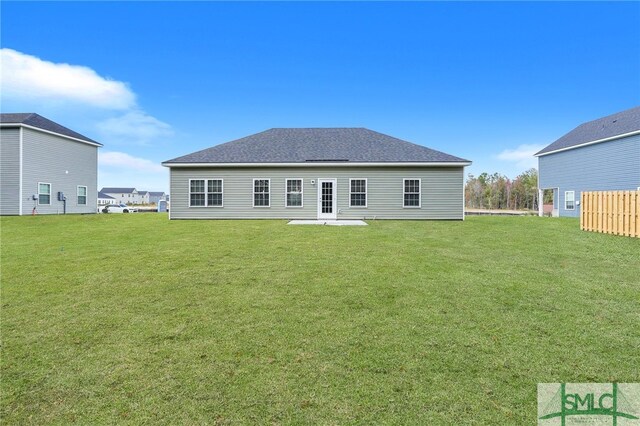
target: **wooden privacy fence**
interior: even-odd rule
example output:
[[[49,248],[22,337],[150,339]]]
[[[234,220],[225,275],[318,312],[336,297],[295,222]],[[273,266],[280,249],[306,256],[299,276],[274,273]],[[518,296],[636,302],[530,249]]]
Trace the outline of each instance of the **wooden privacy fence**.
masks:
[[[593,192],[581,192],[581,203],[580,226],[582,230],[605,233],[635,237],[640,237],[640,191],[593,191]]]

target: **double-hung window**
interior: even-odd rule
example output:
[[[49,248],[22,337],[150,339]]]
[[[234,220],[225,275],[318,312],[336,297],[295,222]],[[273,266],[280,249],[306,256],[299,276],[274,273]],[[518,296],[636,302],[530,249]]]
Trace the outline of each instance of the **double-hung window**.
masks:
[[[565,194],[565,210],[574,210],[575,208],[575,192],[573,191],[566,191]]]
[[[190,207],[223,207],[223,179],[191,179],[189,185],[190,189],[189,196]]]
[[[270,207],[270,179],[253,179],[253,207]]]
[[[85,186],[77,186],[77,204],[80,205],[86,205],[87,203],[87,187]]]
[[[303,207],[303,179],[286,179],[286,207]]]
[[[41,205],[50,205],[51,203],[51,184],[49,183],[38,183],[38,204]]]
[[[408,208],[421,208],[421,179],[404,179],[403,182],[404,189],[403,192],[403,207]]]
[[[358,207],[367,208],[367,179],[350,179],[350,207]]]
[[[223,179],[208,179],[207,182],[207,206],[212,207],[223,207]]]

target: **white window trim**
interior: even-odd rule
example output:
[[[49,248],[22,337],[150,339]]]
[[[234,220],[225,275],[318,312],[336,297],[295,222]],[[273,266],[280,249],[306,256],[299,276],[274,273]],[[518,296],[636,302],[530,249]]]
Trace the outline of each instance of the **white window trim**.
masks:
[[[53,196],[52,185],[51,183],[43,182],[38,182],[37,192],[38,196],[37,204],[40,205],[52,205],[52,198]],[[40,184],[45,185],[49,185],[49,203],[40,203],[40,194],[41,196],[40,189]],[[47,194],[43,194],[41,195],[46,195]]]
[[[88,188],[87,186],[79,185],[77,187],[76,198],[76,202],[78,206],[84,206],[88,205]],[[79,189],[81,188],[85,188],[85,193],[84,198],[85,196],[85,202],[84,204],[80,204],[78,200],[81,195],[79,193]]]
[[[422,192],[422,185],[421,178],[403,178],[403,188],[402,204],[403,208],[414,209],[421,208]],[[406,206],[405,203],[404,197],[407,193],[405,192],[406,186],[406,181],[408,181],[409,180],[417,180],[419,183],[419,190],[418,194],[419,198],[418,197],[419,202],[418,206]]]
[[[271,188],[272,190],[271,183],[271,179],[269,178],[253,178],[252,183],[252,207],[255,208],[270,208],[271,202]],[[259,180],[265,180],[268,182],[268,186],[269,190],[267,193],[269,195],[268,200],[269,198],[269,204],[265,206],[256,206],[255,203],[255,194],[257,194],[255,191],[255,182]],[[285,190],[286,192],[286,187]]]
[[[188,190],[189,208],[224,208],[224,179],[221,178],[211,177],[208,178],[195,178],[189,179],[188,186]],[[218,206],[219,205],[208,205],[208,180],[217,180],[221,181],[222,199],[222,204]],[[200,181],[204,180],[204,196],[205,194],[204,202],[205,204],[201,206],[195,206],[191,205],[191,181]]]
[[[571,211],[575,210],[576,202],[575,195],[575,191],[565,191],[565,196],[564,200],[565,202],[565,206],[564,206],[566,211]],[[567,208],[567,194],[568,194],[571,193],[573,194],[573,208]]]
[[[284,194],[285,200],[284,199],[285,204],[285,208],[303,208],[304,206],[304,179],[300,178],[286,178],[285,181],[285,196]],[[297,180],[301,181],[301,193],[300,191],[301,199],[301,205],[299,206],[289,206],[287,202],[287,196],[289,193],[287,192],[288,188],[288,181],[292,181],[293,180]],[[269,185],[270,189],[272,188]]]
[[[363,209],[368,208],[368,179],[366,178],[350,178],[349,181],[349,208],[353,208],[356,209],[361,208]],[[365,182],[365,205],[363,206],[353,206],[351,203],[352,187],[351,183],[355,180],[364,180]]]

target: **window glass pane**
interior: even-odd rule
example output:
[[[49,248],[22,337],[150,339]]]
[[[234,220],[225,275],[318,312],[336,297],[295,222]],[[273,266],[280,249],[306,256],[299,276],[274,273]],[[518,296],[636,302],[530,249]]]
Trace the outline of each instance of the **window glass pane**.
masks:
[[[287,194],[287,206],[294,207],[298,206],[302,206],[302,195],[299,193],[290,193],[292,194]]]
[[[190,205],[193,206],[204,206],[205,204],[205,195],[203,194],[191,194],[190,197]]]
[[[86,196],[87,194],[87,188],[85,187],[78,187],[78,195],[81,196]]]
[[[254,193],[254,205],[257,206],[269,206],[269,194],[260,193],[256,193],[255,195]]]
[[[211,193],[221,193],[222,191],[222,180],[208,180],[208,191]]]
[[[191,183],[191,189],[190,187],[191,192],[204,192],[204,180],[192,180]]]
[[[39,184],[39,194],[43,194],[50,195],[50,185],[48,184]]]
[[[362,206],[362,207],[366,206],[366,195],[364,194],[351,194],[351,206]]]
[[[207,202],[208,206],[222,206],[222,193],[215,193],[211,194],[211,192],[208,196]]]

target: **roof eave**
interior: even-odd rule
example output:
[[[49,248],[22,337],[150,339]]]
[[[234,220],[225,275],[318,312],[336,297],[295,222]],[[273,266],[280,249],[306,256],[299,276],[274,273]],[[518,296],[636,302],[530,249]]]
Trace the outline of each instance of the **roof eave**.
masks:
[[[471,165],[471,161],[463,160],[465,161],[437,162],[332,162],[315,162],[311,163],[307,162],[277,163],[218,163],[196,162],[163,162],[162,165],[169,168],[174,167],[186,168],[195,167],[380,167],[384,166],[389,167],[401,167],[405,166],[416,167],[463,167]]]
[[[565,151],[595,144],[610,141],[640,134],[640,129],[622,134],[600,139],[579,144],[568,147],[552,150],[553,151],[544,152],[544,149],[533,155],[536,157],[539,157],[551,154]]]
[[[0,127],[22,127],[41,132],[54,135],[71,140],[87,144],[98,147],[102,147],[104,145],[100,143],[95,141],[85,140],[73,137],[34,126],[23,123],[0,123]]]

